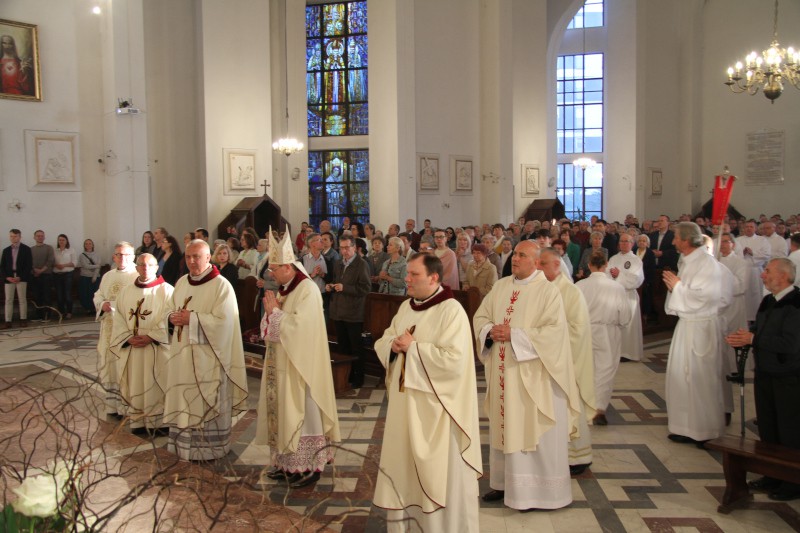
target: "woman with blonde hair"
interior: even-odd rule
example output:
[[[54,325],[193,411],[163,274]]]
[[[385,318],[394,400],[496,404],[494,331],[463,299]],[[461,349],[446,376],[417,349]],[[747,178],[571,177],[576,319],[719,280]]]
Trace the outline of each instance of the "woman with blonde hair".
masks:
[[[404,254],[404,245],[402,239],[396,237],[392,237],[388,240],[387,249],[389,255],[389,259],[385,261],[378,276],[379,284],[379,292],[388,294],[399,295],[406,295],[406,289],[405,279],[406,273],[406,260]]]

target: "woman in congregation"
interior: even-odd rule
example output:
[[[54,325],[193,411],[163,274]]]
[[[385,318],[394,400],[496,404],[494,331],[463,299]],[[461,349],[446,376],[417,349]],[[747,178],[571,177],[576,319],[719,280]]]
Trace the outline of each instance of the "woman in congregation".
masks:
[[[493,264],[487,260],[489,253],[488,248],[482,244],[476,244],[472,246],[473,263],[470,264],[467,273],[467,280],[464,286],[464,291],[476,286],[482,298],[487,295],[498,278],[497,270]]]
[[[248,231],[248,232],[242,234],[241,245],[242,243],[242,250],[237,258],[236,265],[239,267],[238,274],[239,279],[246,279],[251,273],[253,267],[258,261],[258,252],[256,248],[257,244],[256,237]]]
[[[391,237],[388,241],[387,250],[389,254],[389,258],[384,263],[378,277],[380,283],[379,288],[380,293],[396,295],[406,295],[406,289],[405,279],[407,266],[404,254],[404,245],[402,239],[395,237]]]
[[[64,234],[59,234],[57,241],[57,248],[54,250],[55,260],[53,271],[57,294],[58,309],[61,315],[67,319],[71,318],[73,305],[72,298],[72,287],[73,273],[77,264],[77,258],[74,252],[70,247],[69,238]]]
[[[230,249],[227,244],[222,244],[217,247],[212,257],[211,262],[216,265],[219,270],[221,275],[226,279],[234,288],[239,278],[239,272],[236,266],[230,262]]]
[[[84,242],[84,250],[78,258],[77,268],[80,268],[80,274],[78,290],[79,300],[87,315],[96,315],[96,310],[93,301],[94,293],[98,290],[100,282],[100,271],[101,265],[99,256],[95,251],[92,239],[86,239]]]
[[[608,258],[608,250],[602,246],[604,236],[602,232],[594,231],[590,234],[590,244],[592,245],[584,250],[579,263],[578,270],[575,276],[576,279],[583,279],[589,276],[589,260],[593,252],[598,251],[602,251],[607,260]]]
[[[470,235],[463,231],[457,235],[455,252],[457,259],[460,286],[463,290],[464,285],[467,281],[467,274],[469,265],[473,260],[471,249],[471,242]]]
[[[161,275],[164,281],[174,286],[179,278],[185,273],[183,267],[185,264],[183,260],[183,256],[177,239],[171,235],[167,235],[162,243],[162,250],[165,252],[159,261],[159,266],[161,270]]]
[[[450,249],[455,251],[457,247],[457,240],[454,228],[448,226],[445,231],[447,243],[447,245]]]
[[[156,246],[154,235],[150,230],[143,232],[141,245],[135,251],[135,255],[137,257],[143,253],[148,253],[153,254]]]
[[[236,237],[229,237],[227,240],[227,244],[230,250],[230,262],[236,265],[241,248],[239,239]]]
[[[389,259],[389,254],[384,251],[384,242],[382,238],[377,236],[372,238],[372,249],[369,253],[366,258],[368,265],[370,278],[373,285],[377,288],[379,281],[379,275],[384,263]]]
[[[657,320],[658,315],[655,311],[653,297],[653,290],[656,280],[656,259],[653,251],[649,248],[650,244],[650,240],[647,234],[642,234],[637,237],[637,245],[636,254],[642,260],[643,266],[644,281],[642,285],[641,311],[645,321],[650,321]]]

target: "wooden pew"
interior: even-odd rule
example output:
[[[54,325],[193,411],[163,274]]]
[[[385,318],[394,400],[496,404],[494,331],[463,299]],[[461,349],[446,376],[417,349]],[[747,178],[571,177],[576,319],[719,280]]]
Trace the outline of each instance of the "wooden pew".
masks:
[[[726,488],[721,504],[718,508],[718,512],[726,514],[737,508],[745,507],[752,498],[749,492],[746,480],[746,472],[752,472],[786,481],[796,482],[800,477],[800,450],[740,437],[725,436],[705,443],[706,448],[720,451],[723,455],[723,467],[726,483]]]

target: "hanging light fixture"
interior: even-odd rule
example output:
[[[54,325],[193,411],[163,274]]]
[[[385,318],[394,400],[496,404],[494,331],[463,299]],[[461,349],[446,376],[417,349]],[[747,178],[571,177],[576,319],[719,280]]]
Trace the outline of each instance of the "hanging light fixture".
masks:
[[[596,164],[596,161],[590,158],[586,157],[582,157],[576,159],[572,161],[573,166],[581,168],[585,172],[586,169],[592,167]]]
[[[754,51],[747,55],[743,62],[739,61],[727,70],[728,79],[725,83],[735,93],[744,93],[755,95],[761,88],[766,97],[773,103],[783,93],[783,82],[787,81],[796,88],[800,89],[800,54],[791,47],[785,49],[780,47],[777,36],[778,14],[778,0],[775,0],[773,39],[768,49],[764,50],[760,56]]]
[[[281,153],[287,156],[287,157],[302,150],[304,145],[295,139],[293,138],[282,138],[277,141],[273,143],[272,147],[274,151]]]
[[[273,151],[283,154],[288,157],[302,150],[304,145],[296,139],[288,138],[281,138],[272,144]],[[287,131],[289,128],[289,113],[288,90],[288,78],[289,74],[288,70],[289,66],[288,59],[288,32],[287,25],[284,25],[284,56],[286,72],[284,76],[284,94],[286,99],[285,108],[285,124]],[[286,2],[283,2],[283,18],[287,23]]]

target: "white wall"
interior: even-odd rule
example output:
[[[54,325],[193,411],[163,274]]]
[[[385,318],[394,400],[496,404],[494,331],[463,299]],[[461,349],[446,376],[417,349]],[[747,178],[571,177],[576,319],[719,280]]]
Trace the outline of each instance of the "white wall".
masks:
[[[256,195],[260,194],[258,186],[263,180],[272,181],[272,114],[270,90],[270,21],[269,4],[258,0],[238,0],[235,9],[231,9],[231,3],[220,0],[202,0],[202,48],[204,143],[205,188],[206,210],[198,224],[206,226],[214,238],[217,225],[243,197],[223,195],[223,148],[256,149]]]
[[[770,44],[772,36],[773,6],[771,2],[732,2],[724,0],[708,0],[705,5],[703,33],[705,37],[703,59],[705,72],[702,81],[703,106],[702,113],[703,127],[702,138],[701,180],[702,202],[709,200],[708,191],[713,188],[713,177],[722,172],[724,165],[729,165],[731,172],[742,179],[735,185],[731,202],[744,215],[755,217],[764,212],[769,215],[779,213],[785,216],[800,211],[798,200],[800,196],[800,92],[787,83],[782,94],[772,105],[760,91],[758,95],[732,94],[724,84],[727,67],[753,50],[760,52]],[[782,185],[754,186],[745,184],[747,157],[745,134],[763,129],[784,131],[786,144],[784,164],[785,180]],[[800,2],[780,2],[778,33],[779,41],[783,47],[800,47]]]
[[[0,99],[0,155],[2,178],[0,182],[5,186],[0,203],[3,223],[0,242],[7,246],[7,230],[15,226],[23,232],[23,242],[32,243],[34,230],[42,228],[47,235],[47,242],[54,244],[58,233],[65,233],[80,250],[83,238],[93,237],[100,248],[105,239],[105,232],[98,219],[102,218],[102,175],[97,160],[102,151],[102,137],[98,135],[100,114],[97,88],[101,88],[98,20],[90,14],[86,1],[4,0],[0,18],[37,25],[39,34],[39,50],[41,73],[42,102]],[[25,156],[24,130],[37,130],[79,133],[81,192],[28,192]],[[21,210],[9,208],[7,204],[16,198],[24,205]]]
[[[416,152],[438,154],[440,158],[440,186],[438,194],[419,194],[417,203],[416,217],[420,228],[422,219],[429,218],[434,226],[476,223],[481,217],[481,153],[480,116],[481,60],[479,18],[479,0],[444,0],[435,2],[416,0],[414,13],[415,75],[415,102],[414,129],[416,136]],[[450,157],[456,155],[473,157],[473,192],[469,195],[451,195]],[[415,168],[410,175],[415,177],[415,185],[418,172]],[[405,184],[410,181],[402,175],[399,180]],[[402,227],[403,220],[396,220]]]

